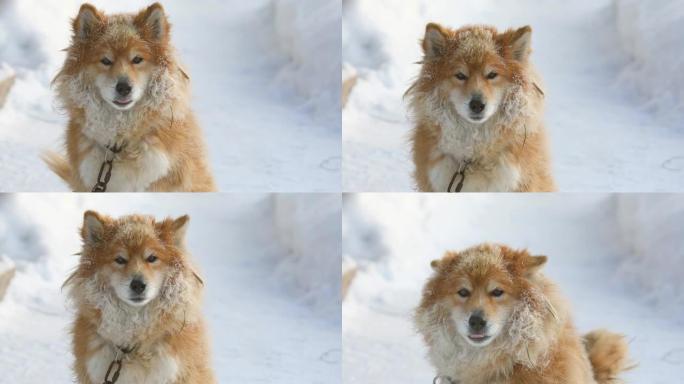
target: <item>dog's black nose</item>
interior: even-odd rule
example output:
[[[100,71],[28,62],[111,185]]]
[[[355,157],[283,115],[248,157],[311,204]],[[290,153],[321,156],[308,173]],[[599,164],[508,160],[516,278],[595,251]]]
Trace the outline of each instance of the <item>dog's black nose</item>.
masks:
[[[481,332],[486,326],[486,321],[482,316],[481,314],[477,313],[476,313],[470,316],[469,321],[468,321],[470,329],[475,332]]]
[[[146,285],[143,280],[139,279],[133,279],[130,284],[130,288],[134,293],[139,294],[143,293],[146,287]]]
[[[480,98],[474,98],[470,101],[469,106],[470,110],[475,113],[480,113],[484,110],[485,106],[485,105]]]
[[[131,92],[132,88],[128,82],[125,82],[121,81],[116,84],[116,92],[121,96],[128,96]]]

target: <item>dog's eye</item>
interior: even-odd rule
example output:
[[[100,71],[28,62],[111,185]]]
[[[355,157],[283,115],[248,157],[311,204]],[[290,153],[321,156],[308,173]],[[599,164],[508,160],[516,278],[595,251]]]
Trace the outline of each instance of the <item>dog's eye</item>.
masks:
[[[490,292],[493,297],[499,297],[503,295],[504,293],[504,291],[498,288],[497,288]]]
[[[137,56],[133,58],[132,63],[135,64],[140,64],[143,60],[143,58],[139,56]]]
[[[464,288],[462,288],[457,292],[459,296],[463,297],[464,298],[469,296],[470,295],[470,291]]]
[[[486,75],[487,79],[493,79],[497,77],[498,75],[499,74],[493,71]]]
[[[102,58],[100,62],[104,65],[106,66],[110,66],[114,63],[111,60],[105,57],[106,58]]]
[[[157,261],[158,259],[155,255],[151,255],[147,257],[146,261],[149,263],[153,263]]]
[[[467,78],[468,77],[461,72],[458,72],[455,76],[457,79],[462,80],[466,80]]]
[[[119,256],[115,258],[115,262],[120,265],[123,265],[127,263],[127,260],[124,258],[120,256]]]

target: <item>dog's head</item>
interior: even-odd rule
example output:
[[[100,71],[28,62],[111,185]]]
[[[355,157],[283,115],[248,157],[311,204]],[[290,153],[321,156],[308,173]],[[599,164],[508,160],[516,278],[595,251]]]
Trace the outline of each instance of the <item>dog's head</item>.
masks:
[[[131,215],[115,219],[88,210],[84,215],[84,222],[81,232],[83,243],[81,262],[76,274],[84,280],[98,281],[100,290],[108,291],[122,302],[133,307],[143,307],[159,296],[168,286],[177,285],[183,274],[192,274],[200,283],[201,280],[190,266],[184,252],[184,238],[189,219],[188,215],[175,219],[167,219],[158,223],[150,216]]]
[[[527,26],[499,34],[494,27],[480,26],[469,26],[454,31],[434,23],[429,23],[422,44],[424,55],[421,75],[418,84],[422,92],[430,91],[438,99],[432,101],[439,105],[452,105],[459,116],[471,123],[479,124],[485,122],[498,111],[504,100],[507,90],[514,85],[520,85],[524,78],[523,74],[530,52],[531,27]]]
[[[161,5],[156,3],[136,14],[105,15],[90,4],[82,5],[78,14],[73,21],[73,31],[72,44],[66,66],[77,69],[86,76],[86,81],[96,88],[100,97],[115,110],[129,110],[144,97],[154,73],[159,67],[165,65],[170,35],[170,26]]]
[[[447,252],[442,259],[433,261],[431,265],[435,272],[425,287],[420,309],[427,311],[438,311],[448,317],[447,325],[454,328],[461,337],[471,346],[482,347],[491,343],[509,326],[515,307],[538,278],[538,271],[547,260],[546,256],[532,256],[526,250],[519,251],[498,245],[484,244],[458,252]]]

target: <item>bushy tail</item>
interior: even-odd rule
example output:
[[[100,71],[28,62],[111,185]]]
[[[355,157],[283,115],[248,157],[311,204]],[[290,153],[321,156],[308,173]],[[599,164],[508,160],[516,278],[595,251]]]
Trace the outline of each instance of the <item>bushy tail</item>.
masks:
[[[621,382],[618,376],[621,372],[632,368],[628,361],[628,345],[624,336],[600,329],[591,332],[584,336],[584,342],[593,370],[595,380],[600,384],[612,384]]]
[[[72,190],[78,190],[78,183],[77,183],[71,167],[66,158],[54,152],[46,151],[40,156],[43,160],[52,171],[54,172],[70,186]]]

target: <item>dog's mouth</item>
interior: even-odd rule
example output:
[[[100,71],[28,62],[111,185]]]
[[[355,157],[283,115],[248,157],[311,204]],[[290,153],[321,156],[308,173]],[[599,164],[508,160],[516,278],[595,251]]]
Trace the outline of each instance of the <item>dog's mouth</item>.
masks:
[[[134,296],[129,298],[130,301],[137,304],[142,303],[146,300],[146,297],[142,296]]]
[[[469,117],[471,121],[476,122],[480,122],[484,120],[485,115],[482,113],[478,114],[470,114]]]
[[[483,333],[480,333],[476,334],[468,334],[468,336],[467,336],[469,340],[475,343],[482,343],[490,339],[492,337]]]
[[[113,102],[116,106],[121,107],[123,108],[128,106],[133,103],[133,102],[132,98],[128,98],[124,99],[114,99]]]

